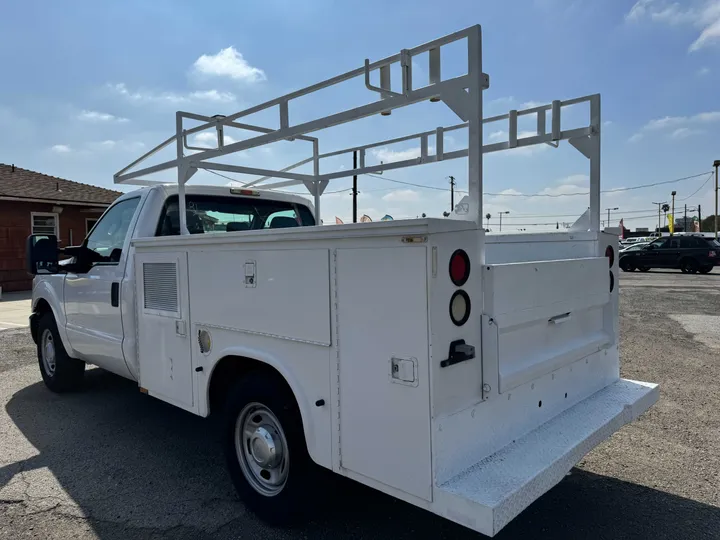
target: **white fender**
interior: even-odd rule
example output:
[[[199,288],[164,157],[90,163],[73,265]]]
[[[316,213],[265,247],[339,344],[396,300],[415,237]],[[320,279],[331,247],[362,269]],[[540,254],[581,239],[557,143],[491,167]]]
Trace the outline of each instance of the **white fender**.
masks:
[[[230,346],[219,351],[212,361],[212,365],[207,371],[207,377],[200,379],[199,395],[204,397],[200,403],[200,415],[205,416],[209,415],[209,388],[214,370],[221,359],[230,356],[246,357],[266,364],[272,367],[285,379],[293,393],[300,410],[308,452],[313,461],[320,465],[328,468],[332,468],[330,425],[331,419],[329,403],[322,410],[310,403],[301,383],[293,371],[288,369],[288,363],[282,361],[266,351],[242,346]],[[327,419],[327,428],[317,424],[315,417],[318,413]]]

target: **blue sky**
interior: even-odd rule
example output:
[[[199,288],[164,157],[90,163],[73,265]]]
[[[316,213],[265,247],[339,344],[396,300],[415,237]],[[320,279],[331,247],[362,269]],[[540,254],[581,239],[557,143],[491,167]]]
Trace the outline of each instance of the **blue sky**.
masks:
[[[0,99],[0,162],[111,188],[112,174],[174,132],[174,111],[179,109],[206,114],[230,113],[363,65],[364,58],[378,59],[476,23],[483,26],[483,68],[492,81],[484,96],[485,114],[498,114],[524,105],[597,93],[602,94],[602,189],[627,188],[706,172],[720,155],[720,0],[653,0],[600,2],[587,0],[469,1],[329,1],[199,2],[161,0],[114,3],[77,1],[71,3],[27,1],[7,4],[0,22],[0,64],[3,70]],[[588,206],[587,196],[529,197],[525,195],[578,193],[587,190],[587,161],[566,143],[559,148],[517,149],[485,157],[484,192],[504,194],[485,197],[485,212],[492,212],[491,227],[497,231],[497,212],[510,211],[503,219],[505,231],[555,229],[542,223],[570,221]],[[457,118],[442,104],[423,104],[320,133],[321,152],[457,123]],[[678,190],[677,205],[703,206],[703,216],[713,212],[712,182],[704,176],[672,184],[604,195],[601,208],[614,207],[612,222],[624,216],[626,226],[651,226],[657,222],[651,202],[668,200],[672,189]],[[360,178],[359,210],[377,220],[387,212],[398,218],[425,213],[438,216],[449,207],[449,192],[414,187],[366,176]],[[291,122],[303,121],[376,99],[358,79],[291,104]],[[447,175],[455,175],[460,190],[468,185],[465,159],[384,173],[387,178],[447,189]],[[233,158],[238,163],[280,168],[308,156],[307,144],[280,143]],[[351,197],[344,191],[324,197],[323,219],[350,219]],[[466,55],[459,48],[443,57],[443,74],[461,74]],[[389,161],[417,150],[409,144],[384,147],[371,158]],[[579,125],[588,115],[580,107],[562,121]],[[350,159],[329,163],[323,172],[351,166]],[[211,183],[227,181],[203,173],[192,181]],[[252,118],[271,127],[278,122],[273,114]],[[350,180],[331,182],[328,192],[347,188]],[[486,129],[486,137],[499,139],[503,126]],[[415,73],[427,77],[427,66],[418,58]],[[460,136],[450,143],[460,147],[464,142]]]

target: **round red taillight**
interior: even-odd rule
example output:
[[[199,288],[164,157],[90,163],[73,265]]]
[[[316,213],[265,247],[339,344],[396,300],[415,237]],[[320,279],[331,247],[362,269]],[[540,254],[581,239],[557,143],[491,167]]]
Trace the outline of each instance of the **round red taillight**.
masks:
[[[455,286],[462,286],[467,282],[470,272],[470,261],[466,252],[461,249],[457,249],[452,255],[450,259],[449,272],[451,280]]]
[[[449,311],[452,322],[457,326],[461,326],[465,324],[469,318],[471,310],[471,304],[469,296],[464,290],[457,290],[452,296],[450,300]]]
[[[609,267],[612,267],[614,263],[615,255],[615,254],[614,250],[612,246],[607,246],[605,252],[605,256],[608,258],[609,262]]]

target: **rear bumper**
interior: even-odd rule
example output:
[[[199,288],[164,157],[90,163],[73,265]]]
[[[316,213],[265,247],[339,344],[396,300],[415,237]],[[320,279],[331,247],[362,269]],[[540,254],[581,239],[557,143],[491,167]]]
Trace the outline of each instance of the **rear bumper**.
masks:
[[[621,379],[573,406],[531,432],[437,487],[435,500],[441,513],[450,519],[491,537],[533,502],[563,479],[567,473],[583,456],[626,424],[634,420],[657,401],[659,392],[656,384]]]

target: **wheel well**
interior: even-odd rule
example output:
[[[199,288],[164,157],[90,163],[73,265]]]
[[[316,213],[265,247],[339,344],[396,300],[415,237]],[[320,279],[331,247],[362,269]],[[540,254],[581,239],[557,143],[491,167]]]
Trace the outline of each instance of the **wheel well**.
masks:
[[[48,302],[44,299],[39,299],[33,310],[34,313],[43,314],[47,312],[51,312],[52,311],[50,306]]]
[[[40,317],[46,313],[52,313],[52,310],[48,302],[44,299],[40,299],[34,307],[33,310],[33,315],[30,319],[30,325],[31,335],[35,343],[37,343],[37,330]]]
[[[208,393],[210,414],[221,411],[226,400],[228,392],[236,382],[247,374],[260,372],[268,375],[276,379],[278,383],[283,385],[287,390],[294,397],[291,387],[281,373],[267,363],[250,358],[238,356],[228,356],[219,360],[212,373]]]

